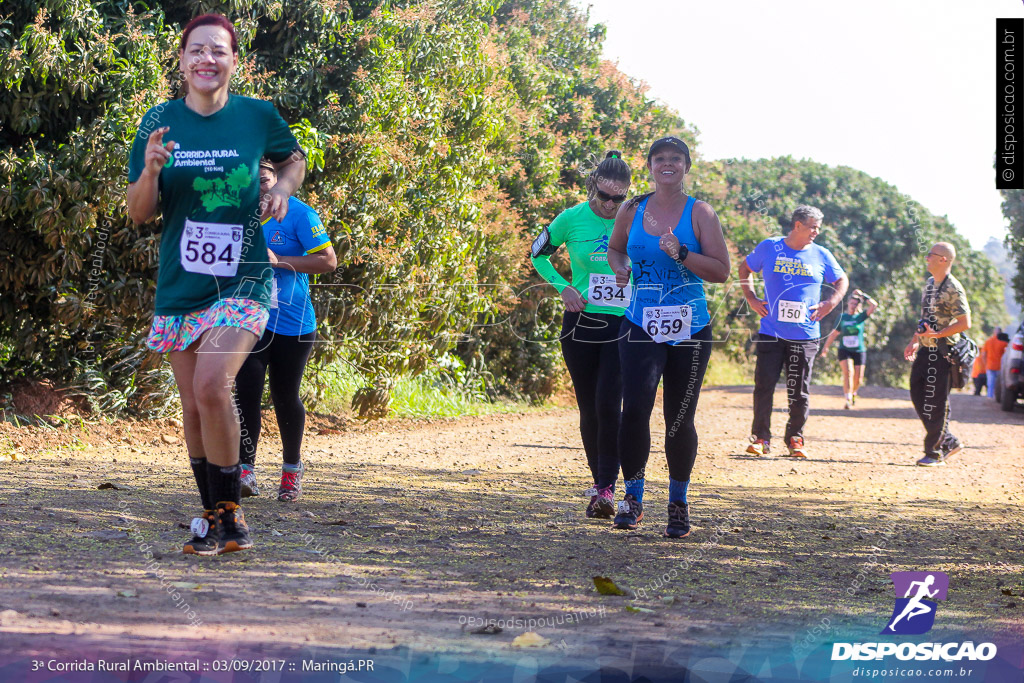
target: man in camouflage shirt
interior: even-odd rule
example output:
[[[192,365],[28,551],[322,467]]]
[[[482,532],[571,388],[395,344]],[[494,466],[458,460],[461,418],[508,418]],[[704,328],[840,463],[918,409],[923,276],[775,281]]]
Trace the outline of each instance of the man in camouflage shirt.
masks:
[[[939,242],[932,247],[926,257],[927,269],[931,276],[928,280],[922,298],[922,314],[918,330],[905,350],[905,359],[913,361],[910,380],[911,399],[926,431],[924,442],[925,455],[916,464],[920,466],[944,465],[946,460],[963,450],[961,443],[949,430],[949,394],[952,386],[951,363],[947,360],[943,351],[957,342],[971,325],[970,309],[965,291],[961,283],[950,274],[956,254],[955,247],[948,242]]]

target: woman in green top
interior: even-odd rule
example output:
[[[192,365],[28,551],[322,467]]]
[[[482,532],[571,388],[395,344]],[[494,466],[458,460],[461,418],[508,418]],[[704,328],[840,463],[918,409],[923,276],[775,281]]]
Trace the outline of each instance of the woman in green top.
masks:
[[[864,323],[877,309],[879,303],[856,288],[848,301],[847,311],[842,313],[836,328],[827,338],[822,347],[821,356],[825,356],[831,344],[838,338],[840,342],[838,356],[841,368],[845,401],[844,409],[850,409],[855,403],[856,395],[860,385],[866,363],[866,349],[864,341]],[[868,303],[865,311],[860,310],[863,301]]]
[[[271,103],[228,93],[231,77],[238,67],[238,46],[233,24],[221,14],[206,14],[192,19],[181,35],[179,61],[188,88],[185,98],[161,103],[146,112],[136,134],[129,161],[127,209],[135,224],[145,223],[159,212],[163,218],[154,320],[146,345],[155,352],[167,352],[181,397],[186,445],[205,514],[192,522],[193,538],[184,545],[184,553],[208,555],[247,549],[253,544],[240,509],[239,429],[230,392],[239,369],[267,324],[272,270],[260,221],[262,201],[264,217],[285,218],[289,197],[304,179],[305,161],[292,133]],[[261,199],[257,168],[263,155],[273,160],[279,180],[274,188]]]
[[[571,377],[580,412],[580,429],[584,448],[593,479],[593,487],[587,491],[591,501],[586,510],[587,517],[611,518],[614,514],[614,487],[620,470],[617,445],[621,400],[621,378],[617,343],[621,318],[631,295],[630,286],[618,287],[607,261],[608,242],[619,205],[626,200],[632,173],[618,151],[611,151],[586,179],[589,200],[560,213],[532,244],[532,262],[539,274],[558,290],[565,305],[561,338],[563,356]],[[567,281],[550,262],[550,257],[564,243],[570,256],[572,282]]]

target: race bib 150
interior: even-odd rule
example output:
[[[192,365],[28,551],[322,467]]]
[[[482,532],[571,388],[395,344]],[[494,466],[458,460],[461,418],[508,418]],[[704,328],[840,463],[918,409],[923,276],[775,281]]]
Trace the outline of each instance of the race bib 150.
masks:
[[[807,307],[802,301],[796,301],[780,300],[778,308],[778,321],[782,322],[799,324],[807,321]]]

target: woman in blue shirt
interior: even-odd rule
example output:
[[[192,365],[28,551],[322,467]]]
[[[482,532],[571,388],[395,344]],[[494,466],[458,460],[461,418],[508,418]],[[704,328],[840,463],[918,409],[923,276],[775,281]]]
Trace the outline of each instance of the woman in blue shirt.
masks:
[[[306,414],[299,393],[302,376],[316,337],[316,322],[310,297],[308,274],[332,272],[337,266],[337,259],[325,228],[314,210],[294,197],[290,197],[287,217],[280,222],[272,218],[263,223],[263,231],[268,247],[268,260],[273,269],[270,315],[266,330],[246,360],[236,378],[236,400],[240,415],[240,458],[243,496],[258,496],[258,488],[254,472],[255,454],[261,427],[261,405],[265,379],[269,369],[270,391],[282,440],[283,468],[277,500],[294,501],[300,497],[303,467],[300,452]],[[264,160],[259,166],[260,191],[265,194],[277,183],[277,177],[273,166]]]
[[[683,180],[690,169],[690,152],[683,141],[670,136],[653,142],[646,162],[656,191],[629,201],[619,210],[609,244],[608,261],[621,287],[633,276],[632,296],[620,328],[619,350],[623,381],[623,403],[619,434],[619,452],[626,493],[613,523],[619,529],[635,529],[642,519],[645,472],[651,441],[649,424],[660,379],[664,379],[665,448],[670,476],[667,537],[680,538],[690,534],[687,492],[697,450],[697,436],[694,419],[699,394],[711,351],[711,327],[702,282],[724,282],[730,274],[730,261],[720,222],[712,207],[686,194]]]

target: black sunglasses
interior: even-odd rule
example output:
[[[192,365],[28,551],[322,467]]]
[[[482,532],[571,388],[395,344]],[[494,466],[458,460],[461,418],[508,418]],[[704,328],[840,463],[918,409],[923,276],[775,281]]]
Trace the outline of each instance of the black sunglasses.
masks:
[[[627,199],[627,194],[614,195],[610,195],[604,192],[599,189],[595,189],[597,198],[602,202],[606,202],[611,201],[619,205]]]

